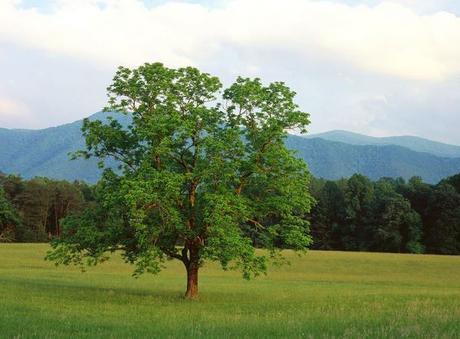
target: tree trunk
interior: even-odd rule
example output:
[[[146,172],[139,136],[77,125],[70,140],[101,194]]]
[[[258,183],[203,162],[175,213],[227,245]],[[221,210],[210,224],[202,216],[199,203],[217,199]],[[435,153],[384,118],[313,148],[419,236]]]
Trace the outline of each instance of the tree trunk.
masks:
[[[198,296],[198,270],[199,268],[198,263],[194,263],[192,262],[186,267],[187,273],[187,289],[185,295],[186,299],[192,299]]]

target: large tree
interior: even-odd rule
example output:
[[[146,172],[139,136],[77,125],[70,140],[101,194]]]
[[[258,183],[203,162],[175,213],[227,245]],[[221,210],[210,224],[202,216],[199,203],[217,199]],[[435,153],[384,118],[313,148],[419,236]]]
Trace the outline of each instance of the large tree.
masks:
[[[312,201],[307,189],[310,176],[305,164],[284,146],[284,141],[289,130],[305,132],[310,116],[300,110],[294,101],[295,93],[279,81],[264,86],[259,79],[240,78],[224,91],[218,78],[190,67],[177,69],[167,68],[158,62],[131,69],[120,67],[108,89],[109,104],[105,111],[112,112],[105,122],[85,120],[83,127],[87,150],[78,153],[85,157],[98,157],[103,168],[106,159],[116,159],[121,166],[116,170],[106,166],[96,194],[103,207],[85,211],[82,216],[67,219],[63,236],[53,244],[54,249],[47,257],[60,263],[97,263],[107,258],[105,252],[121,250],[126,261],[136,265],[135,273],[159,272],[165,259],[177,259],[184,263],[187,274],[187,286],[186,297],[195,297],[198,292],[198,270],[205,260],[218,261],[224,269],[240,269],[246,279],[265,271],[267,259],[279,257],[278,245],[298,250],[306,250],[311,242],[308,223],[305,216],[309,211]],[[255,251],[253,240],[248,235],[248,227],[257,235],[258,243],[269,249],[269,256]],[[129,126],[121,125],[115,117],[119,113],[130,114]]]

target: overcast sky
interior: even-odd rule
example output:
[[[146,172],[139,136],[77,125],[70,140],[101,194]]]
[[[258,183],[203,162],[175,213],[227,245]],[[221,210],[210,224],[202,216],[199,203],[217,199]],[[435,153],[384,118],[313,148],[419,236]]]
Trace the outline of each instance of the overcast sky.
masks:
[[[99,111],[105,104],[105,91],[118,65],[134,67],[146,62],[162,61],[170,67],[192,65],[219,76],[227,85],[238,75],[261,78],[265,81],[283,80],[298,93],[298,102],[302,109],[311,113],[312,123],[310,129],[313,133],[336,129],[343,129],[376,136],[399,135],[415,135],[460,145],[460,0],[277,0],[161,1],[157,0],[0,0],[0,127],[15,128],[41,128],[71,122]]]

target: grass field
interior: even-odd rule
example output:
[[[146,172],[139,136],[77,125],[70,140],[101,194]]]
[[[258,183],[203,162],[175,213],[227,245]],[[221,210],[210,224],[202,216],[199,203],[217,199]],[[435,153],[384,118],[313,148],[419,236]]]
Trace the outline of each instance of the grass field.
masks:
[[[47,245],[9,244],[0,246],[0,337],[195,337],[232,337],[245,338],[268,337],[338,337],[397,338],[401,337],[434,338],[460,338],[460,257],[311,251],[306,256],[298,257],[288,252],[292,265],[279,268],[271,268],[268,276],[246,282],[235,272],[223,272],[212,264],[202,269],[200,279],[200,298],[196,302],[182,299],[185,286],[184,268],[172,261],[167,269],[157,276],[146,275],[136,280],[131,277],[132,268],[117,259],[82,274],[77,268],[57,267],[43,260]]]

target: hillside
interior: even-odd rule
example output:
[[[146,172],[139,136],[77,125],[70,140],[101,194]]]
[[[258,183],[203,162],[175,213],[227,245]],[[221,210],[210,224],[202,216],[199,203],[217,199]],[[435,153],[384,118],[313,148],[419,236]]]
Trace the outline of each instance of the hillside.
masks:
[[[460,158],[451,158],[439,157],[428,153],[416,152],[404,147],[393,145],[355,145],[325,140],[320,138],[307,139],[296,136],[290,136],[287,142],[288,147],[297,151],[299,156],[307,162],[312,173],[316,176],[331,179],[338,179],[342,177],[349,177],[355,173],[361,173],[374,180],[383,177],[401,177],[408,179],[413,176],[420,176],[428,183],[436,183],[443,178],[460,172]]]
[[[101,173],[97,166],[97,161],[94,159],[69,161],[69,153],[84,148],[85,143],[81,135],[82,120],[68,124],[39,130],[24,130],[20,129],[14,130],[0,128],[0,172],[19,174],[27,179],[36,176],[44,176],[52,178],[72,180],[76,179],[83,180],[93,183],[97,181]],[[105,119],[105,114],[100,112],[89,117],[92,119]]]
[[[415,175],[421,176],[427,182],[434,183],[447,176],[460,172],[460,147],[433,142],[425,139],[410,137],[374,138],[348,132],[333,131],[319,135],[305,137],[289,136],[287,146],[298,151],[298,155],[306,161],[315,176],[330,179],[350,176],[357,172],[369,176],[372,180],[384,176],[409,178]],[[72,123],[40,130],[20,130],[0,129],[0,171],[6,173],[15,173],[27,178],[39,176],[70,180],[79,179],[94,183],[99,179],[100,172],[94,159],[70,161],[68,156],[69,152],[84,148],[84,141],[81,136],[81,120]],[[95,119],[104,118],[104,113],[97,113],[90,118]],[[123,124],[127,124],[127,118],[123,117]],[[333,141],[327,139],[341,139]]]
[[[306,136],[307,139],[318,138],[327,140],[340,142],[353,145],[392,145],[401,146],[417,152],[424,152],[443,157],[460,157],[460,146],[452,145],[425,139],[419,137],[411,136],[376,137],[373,137],[347,131],[337,130]]]
[[[91,182],[96,182],[101,172],[97,168],[95,160],[78,160],[71,163],[69,160],[68,153],[82,148],[85,145],[80,132],[81,125],[80,121],[74,123],[52,128],[41,130],[12,130],[0,129],[0,171],[7,173],[15,173],[27,178],[35,176],[45,176],[60,179],[81,179]]]

